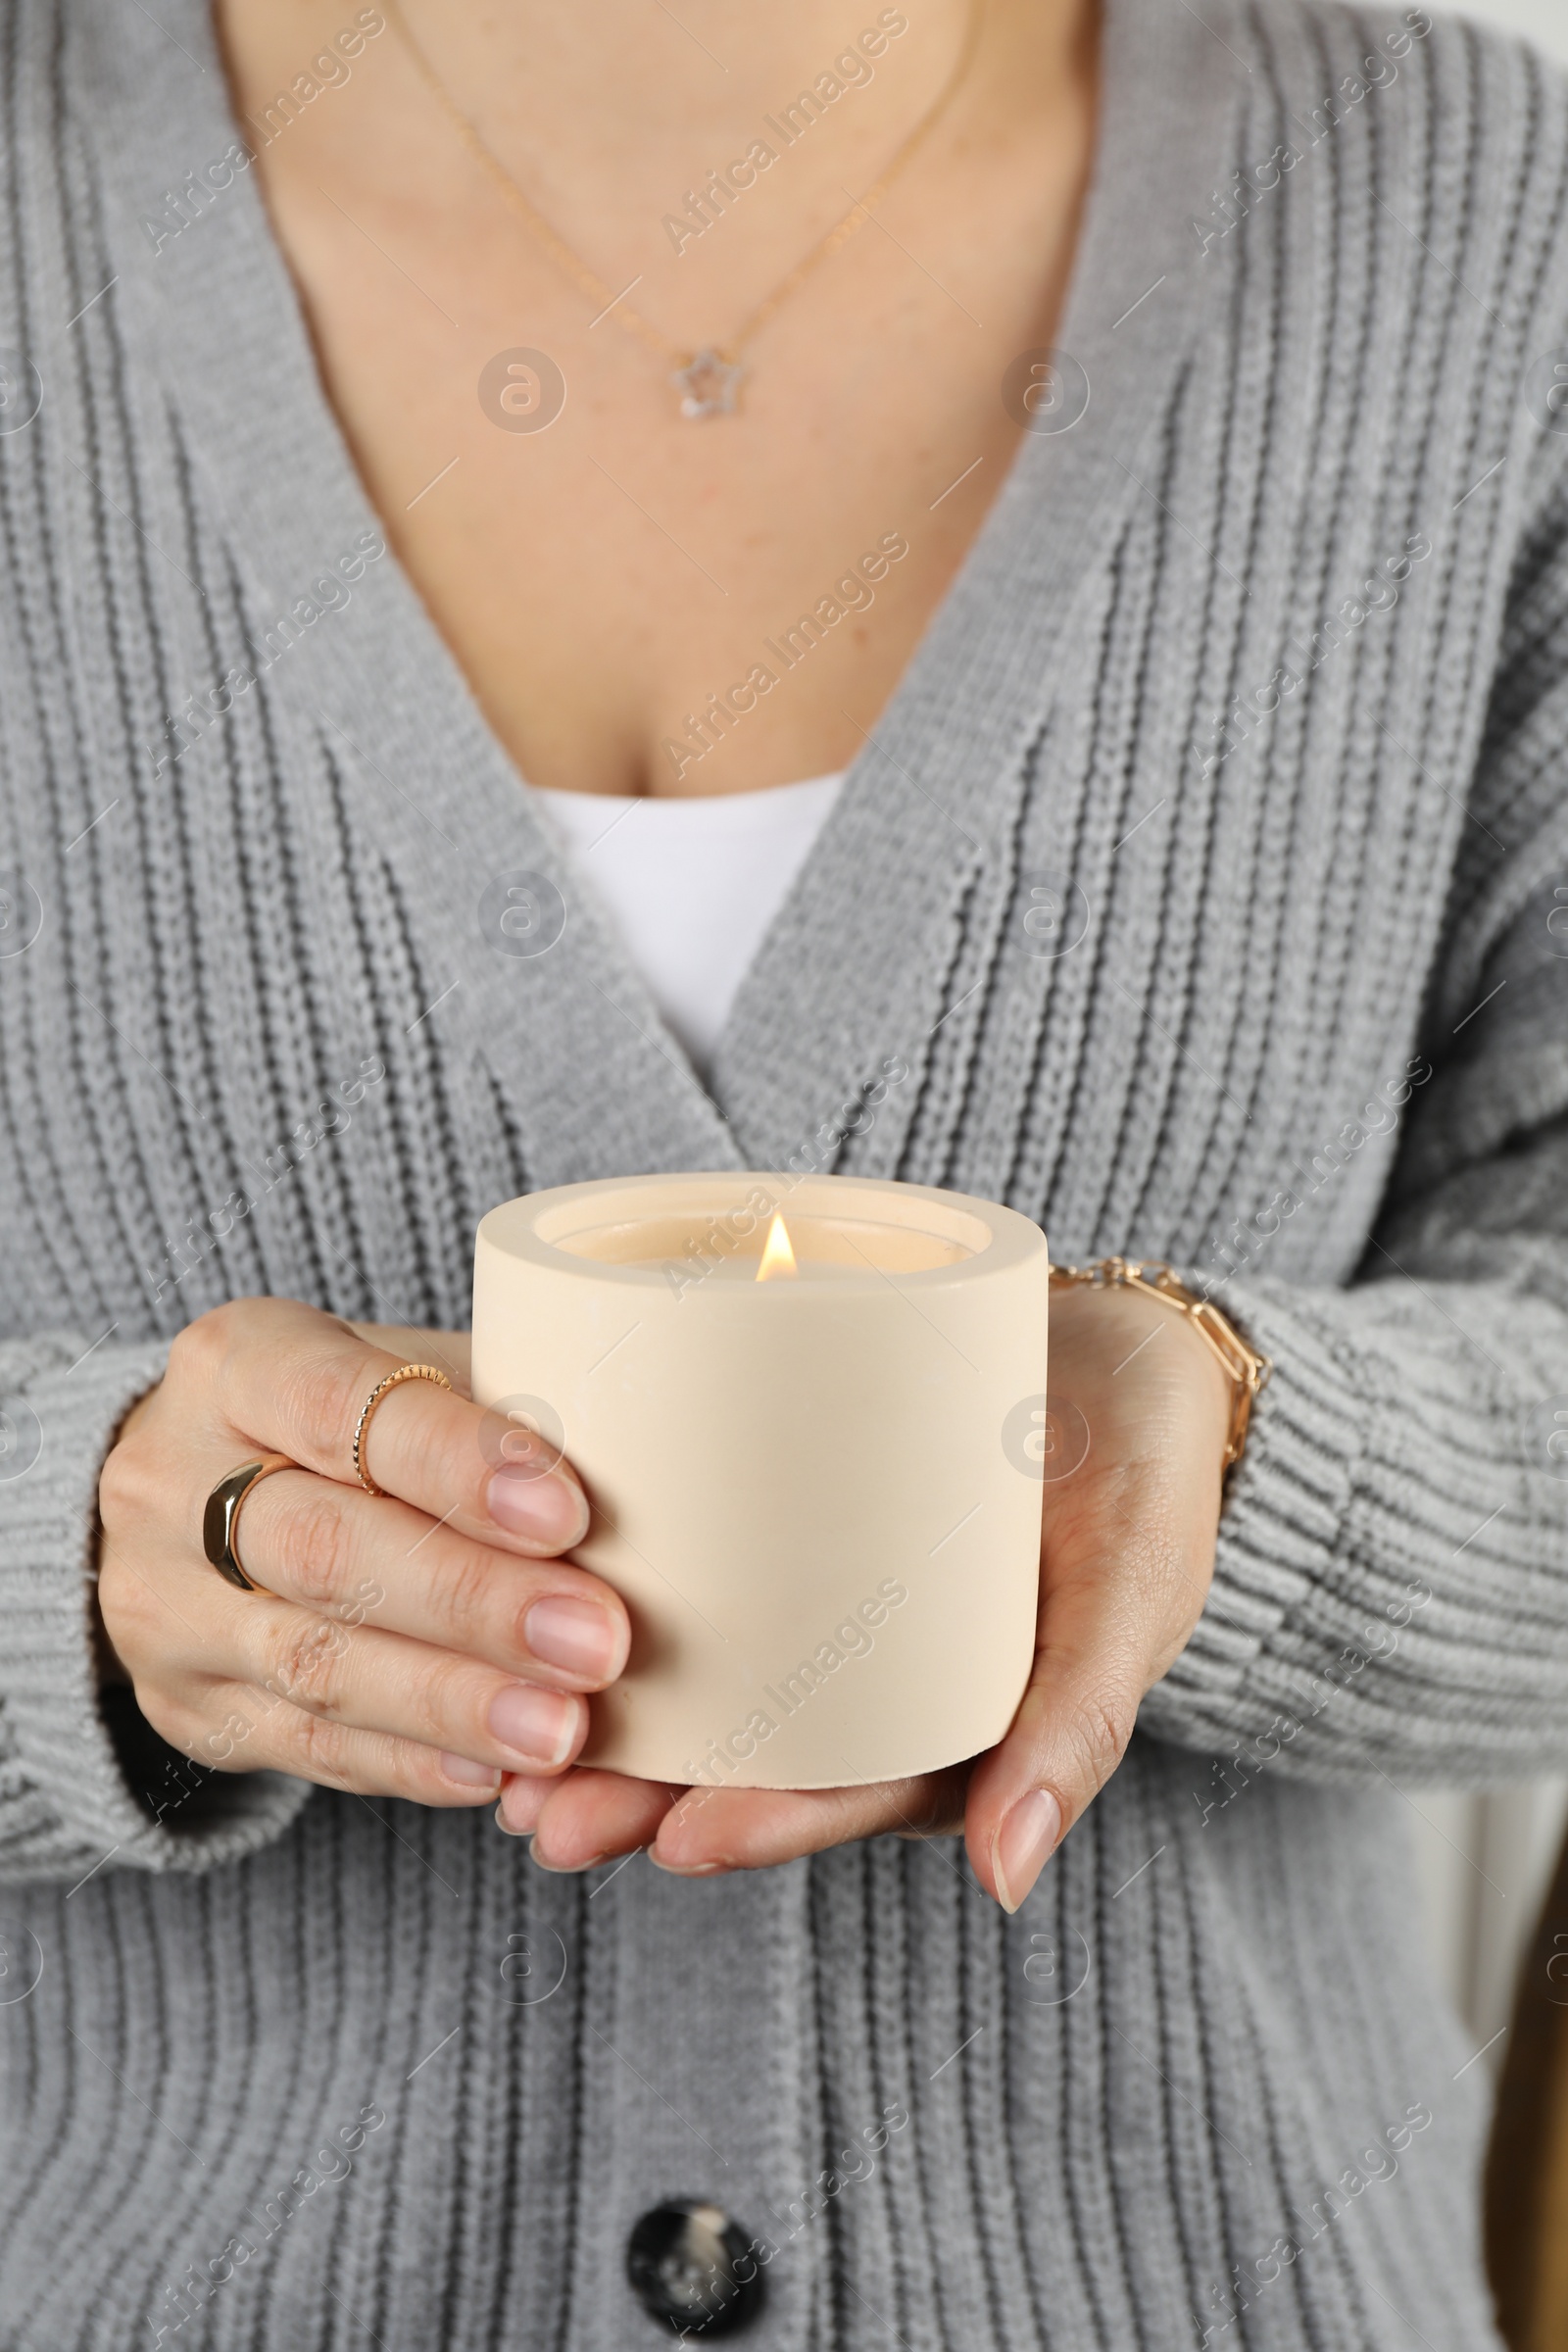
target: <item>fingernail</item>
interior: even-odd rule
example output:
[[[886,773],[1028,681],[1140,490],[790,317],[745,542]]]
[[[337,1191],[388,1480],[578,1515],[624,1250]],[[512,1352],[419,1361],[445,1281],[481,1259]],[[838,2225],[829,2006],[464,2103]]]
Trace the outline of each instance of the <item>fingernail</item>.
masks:
[[[665,1861],[650,1848],[650,1859],[656,1866],[671,1875],[696,1877],[720,1874],[737,1866],[726,1860],[714,1860],[694,1865],[683,1865]]]
[[[546,1799],[555,1787],[555,1781],[527,1781],[522,1774],[513,1774],[513,1786],[501,1785],[501,1803],[496,1808],[496,1826],[510,1837],[533,1837],[538,1829],[538,1818],[546,1807]],[[519,1797],[518,1788],[530,1789],[526,1797]],[[508,1822],[508,1808],[513,1818]]]
[[[571,1863],[551,1862],[539,1854],[536,1840],[530,1848],[531,1859],[537,1867],[554,1875],[574,1875],[596,1867],[607,1858],[603,1853],[597,1853]]]
[[[471,1789],[487,1789],[499,1787],[501,1776],[498,1769],[450,1752],[442,1751],[438,1759],[443,1774],[456,1785]]]
[[[484,1496],[489,1515],[499,1526],[553,1551],[570,1547],[586,1534],[587,1514],[582,1492],[566,1480],[553,1473],[543,1476],[529,1475],[525,1469],[504,1466],[491,1475]]]
[[[524,1615],[523,1632],[530,1650],[539,1661],[596,1683],[609,1682],[618,1670],[627,1637],[624,1623],[599,1602],[552,1594],[534,1603]]]
[[[532,1763],[562,1764],[574,1743],[580,1724],[581,1702],[571,1697],[519,1683],[503,1688],[491,1702],[486,1719],[493,1738],[513,1753]]]
[[[503,1788],[502,1798],[496,1812],[497,1825],[510,1836],[531,1838],[536,1831],[547,1799],[557,1785],[554,1781],[537,1779],[514,1774]]]
[[[992,1840],[992,1865],[999,1897],[1005,1912],[1014,1913],[1033,1886],[1044,1864],[1057,1842],[1060,1832],[1060,1810],[1056,1798],[1048,1790],[1035,1788],[1009,1807]]]

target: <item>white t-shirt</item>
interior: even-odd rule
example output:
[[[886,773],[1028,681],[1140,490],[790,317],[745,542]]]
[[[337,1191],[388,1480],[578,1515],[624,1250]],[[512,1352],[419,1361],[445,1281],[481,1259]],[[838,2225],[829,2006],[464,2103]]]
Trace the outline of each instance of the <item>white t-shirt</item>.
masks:
[[[836,774],[774,788],[697,799],[635,798],[532,788],[641,971],[661,1011],[700,1074],[705,1074],[738,988],[837,798],[844,776]]]

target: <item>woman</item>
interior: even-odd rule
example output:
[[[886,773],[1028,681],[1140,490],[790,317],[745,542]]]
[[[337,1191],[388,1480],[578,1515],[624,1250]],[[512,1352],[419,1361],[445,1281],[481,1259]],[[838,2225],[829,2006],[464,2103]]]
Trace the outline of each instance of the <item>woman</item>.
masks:
[[[1564,1757],[1568,890],[1565,91],[1528,52],[1423,15],[1243,0],[993,0],[904,10],[448,11],[20,0],[5,13],[4,801],[5,1665],[4,2343],[20,2347],[614,2347],[746,2328],[759,2346],[1492,2345],[1474,2215],[1484,2075],[1423,1968],[1400,1782],[1519,1777]],[[572,1471],[500,1448],[462,1382],[471,1230],[497,1200],[595,1174],[788,1164],[950,1184],[1025,1209],[1065,1263],[1119,1250],[1169,1263],[1270,1377],[1225,1484],[1241,1395],[1189,1313],[1114,1281],[1056,1292],[1040,1656],[1008,1740],[933,1782],[799,1796],[656,1788],[573,1765],[629,1640],[620,1600],[570,1561],[587,1510]],[[216,1574],[208,1496],[267,1454],[230,1534],[249,1591]]]

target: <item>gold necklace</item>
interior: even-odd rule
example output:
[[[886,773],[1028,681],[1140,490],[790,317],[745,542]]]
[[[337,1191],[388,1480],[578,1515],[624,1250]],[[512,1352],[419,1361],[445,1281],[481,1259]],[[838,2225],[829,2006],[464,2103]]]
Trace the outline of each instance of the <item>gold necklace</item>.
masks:
[[[472,157],[558,266],[626,331],[662,356],[678,362],[670,380],[681,395],[680,415],[697,420],[734,412],[742,379],[749,371],[741,356],[760,328],[816,267],[850,240],[873,214],[874,208],[948,108],[968,74],[978,43],[986,0],[970,0],[962,46],[946,82],[874,183],[746,318],[724,345],[712,344],[694,352],[670,341],[607,286],[530,202],[452,98],[412,34],[397,0],[383,3],[423,81]]]

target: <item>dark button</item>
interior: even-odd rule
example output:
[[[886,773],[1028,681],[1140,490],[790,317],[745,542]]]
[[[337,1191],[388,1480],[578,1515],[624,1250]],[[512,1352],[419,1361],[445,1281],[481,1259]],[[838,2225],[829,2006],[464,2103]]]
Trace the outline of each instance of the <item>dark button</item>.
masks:
[[[631,2230],[627,2250],[627,2276],[648,2315],[678,2332],[715,2338],[735,2332],[755,2320],[763,2303],[763,2277],[755,2244],[742,2228],[715,2205],[694,2198],[660,2205],[642,2216]]]

